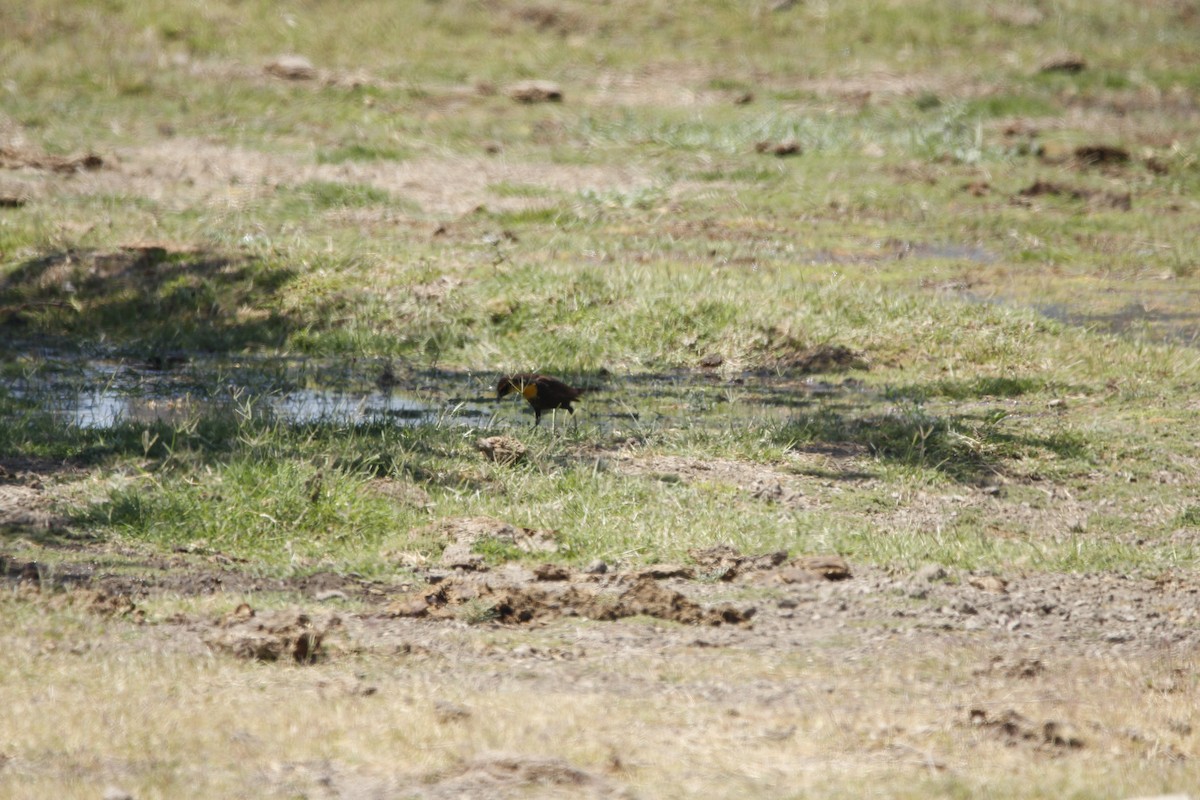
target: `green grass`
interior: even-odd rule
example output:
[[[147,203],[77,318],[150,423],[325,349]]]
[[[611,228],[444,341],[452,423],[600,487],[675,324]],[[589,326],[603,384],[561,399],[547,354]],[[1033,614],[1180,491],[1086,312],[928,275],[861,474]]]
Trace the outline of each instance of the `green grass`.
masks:
[[[1115,660],[997,628],[959,634],[921,627],[935,610],[902,588],[927,563],[1043,584],[1073,572],[1192,581],[1200,563],[1196,399],[1200,164],[1194,4],[1067,0],[1040,3],[832,2],[373,0],[315,3],[30,0],[0,4],[0,556],[11,582],[33,560],[43,581],[4,594],[12,707],[30,724],[3,772],[49,796],[86,796],[110,784],[150,797],[208,778],[219,797],[247,784],[283,795],[344,777],[380,792],[416,781],[448,791],[484,750],[559,757],[646,797],[688,795],[1102,796],[1179,791],[1188,759],[1186,658],[1156,642],[1132,640]],[[688,594],[758,606],[753,632],[691,632],[652,618],[499,628],[489,599],[463,604],[452,622],[389,617],[439,564],[453,520],[482,516],[557,534],[559,552],[530,554],[499,537],[473,543],[486,565],[607,562],[612,582],[649,563],[690,563],[700,547],[845,556],[855,575],[850,592],[895,582],[895,594],[868,603],[920,619],[846,617],[844,628],[774,604],[819,590],[804,585],[691,583]],[[346,616],[349,642],[327,662],[296,669],[200,657],[203,631],[242,602]],[[587,390],[573,417],[559,411],[537,427],[521,399],[484,405],[500,372],[550,371]],[[966,726],[968,708],[985,707],[1079,726],[1088,746],[1061,754]],[[375,402],[389,392],[435,412],[296,420],[271,408],[286,393],[329,390]],[[150,624],[100,617],[56,584],[88,579],[131,594]],[[287,592],[176,593],[193,565],[204,578],[298,578]],[[1046,673],[1004,683],[996,659],[1019,639],[1044,652]],[[515,104],[507,86],[530,77],[559,82],[563,103]],[[475,439],[509,434],[529,448],[518,465],[487,462]],[[289,52],[311,59],[318,76],[295,82],[268,75],[264,65]],[[1092,144],[1125,148],[1129,163],[1084,166],[1071,153]],[[81,427],[72,408],[109,399],[118,418]],[[774,702],[800,685],[820,695],[811,715]],[[309,575],[344,581],[348,596],[318,598]],[[98,154],[100,169],[71,173],[56,160]],[[1087,62],[1078,73],[1040,71],[1065,53]],[[441,699],[473,712],[449,724],[434,711]],[[907,639],[939,645],[912,657]]]
[[[734,486],[646,480],[605,471],[581,456],[621,426],[660,452],[778,466],[806,448],[846,448],[899,494],[921,485],[949,494],[1000,481],[1081,483],[1098,497],[1121,488],[1116,469],[1147,476],[1186,449],[1189,422],[1156,439],[1152,418],[1179,418],[1197,362],[1194,349],[1164,343],[1194,308],[1198,126],[1173,99],[1193,44],[1180,8],[1065,2],[1024,16],[988,6],[877,2],[796,6],[775,12],[754,4],[603,6],[569,3],[553,10],[465,3],[357,3],[354,15],[230,3],[85,6],[42,0],[1,11],[10,116],[29,155],[100,153],[106,166],[90,177],[12,170],[28,202],[0,212],[0,365],[16,386],[38,347],[141,358],[178,350],[229,359],[297,355],[451,368],[458,374],[541,368],[621,396],[625,410],[691,408],[698,430],[682,430],[668,413],[536,433],[534,466],[508,471],[481,464],[461,430],[303,427],[256,416],[83,430],[55,425],[32,397],[5,393],[4,451],[136,474],[77,524],[162,545],[202,538],[280,564],[284,548],[359,564],[419,522],[415,511],[390,509],[365,486],[379,477],[430,484],[441,515],[484,513],[568,531],[569,557],[679,558],[695,544],[729,540],[749,548],[837,549],[883,563],[928,555],[919,533],[879,541],[859,513],[878,498],[854,492],[796,521],[745,499]],[[1030,545],[985,545],[988,517],[960,515],[936,551],[959,563],[995,565],[1043,552]],[[1118,339],[1041,317],[1031,307],[1079,308],[1099,320],[1139,301],[1165,318]],[[1027,521],[999,526],[1046,546],[1040,564],[1107,564],[1123,557],[1120,543],[1064,543]],[[1100,142],[1129,148],[1131,163],[1101,170],[1037,155]],[[817,345],[845,346],[862,357],[839,377],[791,375]],[[510,81],[550,76],[564,84],[563,104],[517,106],[502,91]],[[282,81],[262,67],[285,51],[306,55],[321,73],[315,81]],[[769,381],[846,379],[862,386],[828,398]],[[1066,51],[1084,54],[1088,66],[1078,74],[1038,72],[1045,60]],[[720,379],[743,379],[718,397],[695,366],[718,355]],[[756,146],[790,139],[802,153],[780,159]],[[1021,196],[1037,180],[1066,186],[1067,195]],[[660,507],[682,509],[688,535],[677,535]],[[1114,514],[1113,541],[1145,520]],[[649,375],[685,388],[641,395]],[[1183,523],[1190,519],[1186,499],[1162,489]],[[1131,209],[1112,208],[1103,197],[1129,192]],[[315,503],[304,492],[318,474],[325,494]],[[494,498],[470,494],[484,485],[504,487]]]

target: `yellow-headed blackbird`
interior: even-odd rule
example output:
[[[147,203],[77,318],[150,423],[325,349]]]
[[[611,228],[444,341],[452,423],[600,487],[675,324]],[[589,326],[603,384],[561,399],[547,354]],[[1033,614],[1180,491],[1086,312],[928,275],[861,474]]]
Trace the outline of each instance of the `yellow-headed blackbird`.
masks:
[[[543,412],[557,408],[563,408],[573,414],[571,403],[581,396],[582,390],[574,388],[552,377],[532,373],[502,377],[497,384],[497,396],[498,400],[513,392],[519,393],[528,401],[535,413],[535,426],[539,424]]]

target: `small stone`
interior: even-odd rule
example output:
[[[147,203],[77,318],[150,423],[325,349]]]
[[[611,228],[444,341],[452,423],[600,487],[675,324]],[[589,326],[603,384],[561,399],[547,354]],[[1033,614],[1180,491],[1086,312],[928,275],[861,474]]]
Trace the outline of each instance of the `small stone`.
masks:
[[[605,561],[598,559],[590,563],[584,570],[584,574],[599,575],[606,574],[609,568]]]
[[[347,599],[346,593],[340,590],[328,590],[317,593],[314,597],[315,600],[319,602],[327,602],[333,600],[343,600]]]
[[[133,794],[125,789],[115,786],[109,786],[105,788],[102,796],[103,800],[134,800]]]

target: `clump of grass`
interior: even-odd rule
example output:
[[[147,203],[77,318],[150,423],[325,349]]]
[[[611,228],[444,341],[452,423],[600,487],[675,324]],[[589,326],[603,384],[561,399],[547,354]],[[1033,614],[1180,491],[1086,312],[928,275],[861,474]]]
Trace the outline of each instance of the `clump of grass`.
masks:
[[[1013,398],[1043,391],[1048,387],[1042,378],[1009,376],[989,376],[976,378],[969,380],[940,380],[933,383],[906,387],[889,387],[885,395],[892,399],[906,399],[916,402],[922,402],[933,397],[940,397],[952,400],[967,400],[991,397],[1000,398]]]
[[[288,201],[291,205],[306,204],[315,210],[324,210],[338,208],[352,208],[386,204],[394,201],[389,192],[367,184],[353,184],[325,181],[310,181],[292,188],[294,198]]]
[[[498,618],[499,614],[493,603],[485,599],[473,598],[461,604],[456,610],[456,618],[466,624],[472,626],[486,624]]]

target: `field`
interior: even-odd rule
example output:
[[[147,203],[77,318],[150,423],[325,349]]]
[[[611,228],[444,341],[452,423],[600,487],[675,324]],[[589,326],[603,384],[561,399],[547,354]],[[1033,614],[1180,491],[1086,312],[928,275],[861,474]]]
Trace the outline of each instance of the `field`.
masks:
[[[1200,7],[1190,0],[739,2],[442,0],[149,2],[29,0],[0,11],[0,797],[125,798],[779,797],[1200,798]],[[574,413],[548,412],[539,426],[520,398],[495,399],[498,378],[534,370],[584,389]]]

